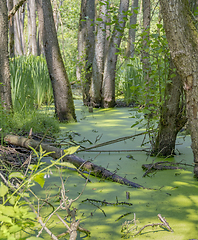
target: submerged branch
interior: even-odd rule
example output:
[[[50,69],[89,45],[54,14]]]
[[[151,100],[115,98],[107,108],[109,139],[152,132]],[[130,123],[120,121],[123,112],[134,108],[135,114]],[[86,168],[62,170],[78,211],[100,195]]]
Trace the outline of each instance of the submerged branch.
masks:
[[[85,160],[75,155],[67,155],[62,158],[63,161],[72,163],[76,168],[82,171],[86,171],[91,173],[90,174],[101,178],[110,180],[114,182],[118,182],[118,183],[137,188],[142,188],[144,187],[136,183],[130,181],[116,174],[111,172],[103,167],[97,165],[89,161],[85,161]],[[21,136],[9,135],[8,135],[3,139],[7,142],[14,145],[24,147],[28,149],[30,149],[30,147],[35,148],[36,148],[39,143],[39,142],[32,139],[29,139]],[[60,158],[65,154],[64,150],[51,146],[47,144],[41,143],[41,146],[45,151],[51,153],[48,155],[55,159],[59,159]],[[135,136],[142,135],[140,134],[136,134]]]

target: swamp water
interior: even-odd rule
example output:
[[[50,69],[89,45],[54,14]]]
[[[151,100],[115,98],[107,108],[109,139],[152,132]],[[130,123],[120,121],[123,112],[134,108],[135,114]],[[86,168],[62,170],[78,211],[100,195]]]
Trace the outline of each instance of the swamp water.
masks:
[[[78,233],[78,239],[88,239],[95,240],[102,239],[113,240],[120,239],[123,234],[121,230],[123,222],[133,220],[135,212],[137,229],[138,230],[146,224],[161,223],[157,216],[159,213],[165,218],[174,232],[169,232],[166,228],[156,227],[148,227],[143,230],[141,235],[137,235],[132,239],[179,240],[198,239],[198,182],[193,176],[193,167],[180,166],[185,168],[185,170],[169,170],[159,171],[152,173],[145,177],[142,177],[145,171],[142,170],[142,164],[152,163],[154,158],[147,156],[145,152],[107,152],[103,153],[95,152],[80,152],[76,155],[86,160],[93,160],[94,163],[102,166],[113,172],[117,170],[117,174],[143,186],[149,189],[138,189],[90,176],[91,183],[88,183],[80,199],[71,206],[77,207],[77,219],[81,218],[80,225],[91,232],[90,238],[85,238],[85,234]],[[61,134],[60,138],[64,139],[68,131],[72,131],[79,134],[74,137],[74,141],[88,140],[95,144],[96,139],[101,139],[96,143],[101,143],[118,138],[131,135],[145,131],[145,129],[131,128],[135,121],[132,117],[133,111],[129,108],[101,109],[94,109],[93,113],[89,113],[87,108],[83,106],[81,101],[75,101],[78,123],[61,124]],[[73,199],[77,197],[84,187],[85,181],[79,174],[68,169],[63,169],[62,176],[65,180],[65,189],[68,190],[67,196]],[[190,136],[177,138],[177,148],[180,153],[167,161],[192,164],[193,160],[193,156],[190,146]],[[59,192],[60,180],[57,168],[53,168],[51,177],[46,179],[46,183],[42,189],[38,186],[34,189],[38,195],[44,198],[49,194],[54,195]],[[143,135],[135,138],[96,149],[101,150],[142,149],[141,144],[143,140]],[[54,218],[49,228],[55,235],[65,232],[66,230],[56,217]],[[94,201],[94,205],[87,201],[81,202],[87,198],[102,201],[104,200],[111,203],[124,202],[134,204],[130,206],[124,205],[101,205]],[[53,210],[49,207],[43,208],[41,212],[47,215]],[[45,239],[50,239],[43,229],[41,236]],[[81,144],[86,147],[91,146],[89,142],[85,142]],[[132,237],[137,231],[134,230],[128,235]],[[129,192],[130,199],[126,199],[127,192]],[[156,158],[155,161],[164,161],[160,158]],[[68,235],[60,239],[69,239]],[[132,158],[126,157],[132,154]],[[62,217],[65,213],[62,209]]]

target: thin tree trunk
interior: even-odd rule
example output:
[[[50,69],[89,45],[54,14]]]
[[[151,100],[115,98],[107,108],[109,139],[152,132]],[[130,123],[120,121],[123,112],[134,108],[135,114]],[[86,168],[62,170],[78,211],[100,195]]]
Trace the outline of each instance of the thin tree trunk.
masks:
[[[127,47],[126,56],[133,58],[134,54],[134,44],[135,40],[136,32],[137,31],[135,26],[137,23],[137,12],[135,11],[138,11],[138,4],[139,0],[132,0],[131,13],[132,15],[130,17],[130,24],[128,40]]]
[[[48,67],[49,74],[51,79],[53,90],[54,99],[55,107],[55,111],[56,115],[61,122],[66,121],[75,121],[76,119],[75,111],[74,106],[71,88],[66,71],[64,65],[59,46],[53,17],[52,8],[50,0],[41,0],[42,6],[42,10],[44,26],[44,37],[43,41],[44,43],[45,55]]]
[[[117,53],[120,51],[118,50],[120,46],[122,36],[123,36],[126,19],[127,16],[126,13],[128,10],[129,4],[129,0],[121,0],[120,3],[118,18],[118,22],[115,26],[109,45],[109,48],[105,59],[104,68],[104,72],[102,88],[102,107],[108,108],[109,107],[114,107],[115,105],[115,76],[117,60]]]
[[[185,100],[183,96],[182,98],[183,92],[183,87],[182,80],[179,74],[173,70],[175,67],[170,59],[170,67],[169,78],[168,76],[169,81],[167,82],[164,97],[165,101],[161,108],[161,113],[158,133],[152,152],[154,155],[169,156],[173,155],[175,150],[175,146],[176,138],[178,133],[182,128],[185,124],[187,120],[185,112]],[[171,75],[175,74],[175,76],[171,79]],[[169,83],[170,79],[173,80]]]
[[[37,42],[37,35],[36,18],[36,5],[35,0],[29,0],[29,7],[30,21],[28,21],[28,22],[30,29],[29,33],[31,34],[31,44],[32,54],[36,56],[38,55]]]
[[[42,19],[42,8],[41,4],[39,0],[36,0],[36,4],[38,17],[38,44],[37,42],[38,50],[38,55],[44,55],[43,37],[44,25],[44,23]]]
[[[91,104],[95,107],[100,107],[101,105],[101,90],[103,78],[104,66],[105,53],[106,33],[107,4],[106,0],[104,0],[100,2],[102,5],[100,6],[99,17],[98,15],[99,20],[100,21],[96,22],[97,28],[97,34],[95,40],[95,53],[93,63],[92,80],[90,89],[90,93],[91,101],[90,99]]]
[[[198,33],[196,28],[194,24],[194,20],[190,11],[189,6],[188,0],[160,0],[162,14],[164,22],[164,26],[172,58],[175,65],[177,69],[179,74],[181,75],[186,96],[186,108],[187,114],[191,135],[192,145],[191,145],[194,157],[195,166],[194,171],[195,174],[198,178],[198,43],[197,41],[198,37]]]
[[[9,18],[9,54],[11,58],[13,58],[15,54],[14,47],[14,19],[13,16],[10,20]],[[10,12],[13,8],[13,0],[8,0],[8,12]]]
[[[83,101],[85,105],[89,105],[90,103],[90,89],[92,74],[92,66],[94,54],[94,38],[95,40],[94,32],[95,26],[94,28],[95,10],[95,0],[82,0],[81,3],[81,11],[79,24],[78,43],[78,58],[77,75],[77,79],[81,82],[83,97]]]
[[[21,17],[20,15],[21,9],[19,9],[14,16],[14,28],[15,44],[15,54],[18,55],[22,55],[24,54],[23,41],[23,26],[21,26]],[[15,6],[17,3],[17,1],[15,0],[14,1]]]
[[[151,80],[149,75],[151,67],[150,66],[150,54],[148,50],[149,50],[150,29],[150,7],[150,0],[142,0],[143,19],[143,35],[144,33],[142,40],[143,38],[142,55],[142,62],[143,74],[145,83],[146,97],[146,105],[149,106],[152,100],[149,96],[149,91],[151,86]]]
[[[0,103],[2,107],[9,111],[12,107],[11,94],[10,75],[9,63],[8,54],[8,12],[6,0],[1,0],[0,3],[0,34],[1,38],[0,45],[0,97],[1,103]]]

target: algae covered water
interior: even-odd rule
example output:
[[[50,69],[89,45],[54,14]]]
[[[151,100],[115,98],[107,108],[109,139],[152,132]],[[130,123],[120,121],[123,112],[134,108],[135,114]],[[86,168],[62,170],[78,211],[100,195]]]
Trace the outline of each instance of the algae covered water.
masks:
[[[159,223],[158,214],[165,218],[174,232],[170,232],[166,228],[158,227],[148,227],[143,230],[141,234],[132,238],[135,239],[172,239],[176,240],[189,239],[196,239],[198,235],[198,182],[193,176],[193,167],[183,165],[184,170],[179,169],[171,170],[156,171],[143,178],[145,172],[141,165],[164,160],[160,158],[149,157],[144,151],[124,152],[113,152],[113,150],[142,150],[141,145],[143,141],[143,136],[139,136],[128,140],[97,148],[98,152],[80,152],[77,155],[86,160],[90,160],[99,165],[104,167],[113,172],[145,187],[145,189],[138,189],[90,176],[91,182],[87,184],[84,193],[74,205],[77,209],[77,218],[80,219],[81,226],[87,229],[91,232],[90,238],[86,238],[84,233],[78,233],[78,239],[90,239],[94,240],[99,239],[119,239],[127,233],[127,229],[134,228],[127,236],[133,236],[139,229],[148,224]],[[93,113],[89,113],[87,108],[83,106],[81,101],[75,101],[78,123],[62,124],[61,129],[60,139],[63,139],[69,131],[73,136],[73,141],[79,142],[86,147],[96,143],[100,143],[145,131],[145,129],[131,128],[135,121],[131,116],[133,113],[130,108],[100,109],[94,109]],[[78,196],[82,190],[85,183],[85,179],[77,173],[66,168],[62,173],[64,179],[68,197],[73,199]],[[193,157],[190,145],[190,136],[182,137],[177,137],[177,155],[165,160],[172,162],[183,162],[181,163],[192,165],[193,161]],[[51,177],[47,179],[43,190],[38,185],[36,188],[39,195],[54,194],[59,191],[60,181],[58,170],[53,168]],[[51,223],[53,233],[57,235],[67,230],[56,218]],[[50,239],[44,231],[41,236],[45,239]],[[47,207],[43,212],[51,211]],[[150,148],[149,143],[143,148]],[[117,202],[123,202],[123,204],[116,205]],[[69,239],[68,236],[62,239]],[[86,200],[91,198],[93,201]]]

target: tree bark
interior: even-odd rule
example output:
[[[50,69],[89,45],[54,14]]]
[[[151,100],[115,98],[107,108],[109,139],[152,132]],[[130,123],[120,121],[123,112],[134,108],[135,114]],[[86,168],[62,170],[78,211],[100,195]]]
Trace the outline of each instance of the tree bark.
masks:
[[[152,154],[156,155],[165,156],[170,156],[174,154],[176,138],[178,133],[182,128],[185,124],[187,120],[185,112],[185,100],[183,94],[184,94],[182,80],[179,74],[174,71],[175,66],[173,64],[171,60],[170,60],[169,80],[166,85],[164,96],[164,102],[161,108],[161,113],[158,132],[156,140],[152,150]],[[176,75],[171,79],[172,74]]]
[[[136,11],[138,11],[138,4],[139,0],[132,0],[131,13],[132,15],[130,17],[130,22],[129,33],[127,47],[126,56],[133,58],[134,54],[134,44],[135,40],[136,32],[137,31],[135,26],[137,23],[137,15]]]
[[[14,18],[10,18],[9,21],[9,54],[11,58],[13,58],[15,54],[14,47]],[[8,0],[8,12],[10,12],[13,8],[13,0]]]
[[[42,4],[42,10],[44,26],[44,40],[43,38],[44,45],[45,55],[48,67],[50,78],[52,83],[54,99],[55,107],[55,113],[58,118],[61,122],[66,121],[76,121],[76,117],[75,112],[74,105],[71,88],[61,55],[54,23],[51,3],[50,0],[40,0]]]
[[[94,108],[95,107],[100,107],[101,105],[101,90],[103,78],[104,66],[105,52],[106,34],[106,29],[107,9],[107,4],[106,0],[102,0],[98,17],[99,21],[96,22],[97,28],[97,34],[95,40],[95,49],[94,53],[95,53],[93,62],[92,81],[91,80],[90,95],[91,99],[90,101]]]
[[[29,10],[30,18],[30,22],[27,23],[29,23],[30,31],[29,31],[31,35],[31,44],[32,54],[36,56],[38,55],[37,42],[37,34],[36,17],[36,5],[35,0],[29,0]]]
[[[95,11],[95,0],[82,0],[81,3],[81,11],[79,23],[78,42],[78,60],[77,73],[76,71],[77,76],[77,80],[81,82],[83,98],[83,102],[86,106],[90,104],[90,89],[92,74],[92,66],[94,54],[94,50],[95,40],[94,32],[95,26],[94,27]]]
[[[106,169],[91,162],[85,160],[75,155],[67,155],[62,158],[63,161],[72,163],[76,168],[80,168],[81,171],[84,171],[91,172],[91,175],[105,179],[108,179],[118,183],[126,185],[137,188],[142,188],[144,187],[136,183],[134,183],[113,173],[112,173]],[[24,147],[28,149],[30,149],[30,147],[35,148],[40,144],[39,142],[32,139],[29,139],[24,137],[11,135],[7,135],[4,139],[5,141],[14,145]],[[53,157],[53,158],[57,159],[61,158],[64,154],[64,150],[42,143],[41,145],[43,150],[50,153],[49,156]]]
[[[198,96],[198,40],[198,33],[194,24],[190,10],[188,0],[160,0],[162,15],[164,22],[164,26],[166,33],[172,58],[175,65],[177,69],[179,74],[181,75],[186,96],[186,107],[189,124],[191,135],[192,145],[191,145],[194,157],[195,166],[194,171],[195,174],[198,178]]]
[[[38,44],[37,42],[38,50],[38,55],[44,55],[44,51],[43,40],[44,36],[43,38],[44,30],[44,23],[42,19],[42,8],[40,0],[36,0],[36,4],[38,17]]]
[[[0,44],[0,97],[1,103],[0,103],[3,108],[9,111],[12,109],[11,93],[10,76],[9,62],[8,55],[8,12],[6,0],[1,0],[0,3],[0,39],[1,37]]]
[[[120,47],[121,39],[123,35],[126,21],[127,13],[129,5],[129,0],[120,0],[119,15],[118,13],[117,23],[115,26],[109,45],[108,51],[105,59],[104,68],[104,73],[102,87],[102,107],[108,108],[109,107],[114,107],[115,105],[115,76],[117,60],[117,53],[119,52],[118,48]]]
[[[14,16],[14,27],[15,45],[15,54],[17,55],[21,55],[25,54],[25,49],[24,33],[24,11],[22,14],[22,10],[20,7]],[[15,6],[17,5],[17,1],[15,0],[14,1]]]
[[[149,75],[151,70],[150,63],[149,43],[150,35],[150,17],[151,12],[150,5],[150,0],[142,0],[143,19],[143,34],[142,41],[143,39],[142,54],[142,65],[143,73],[145,84],[145,89],[146,95],[145,93],[146,99],[146,105],[149,107],[150,104],[152,100],[153,99],[149,97],[149,93],[151,86],[151,80]]]

